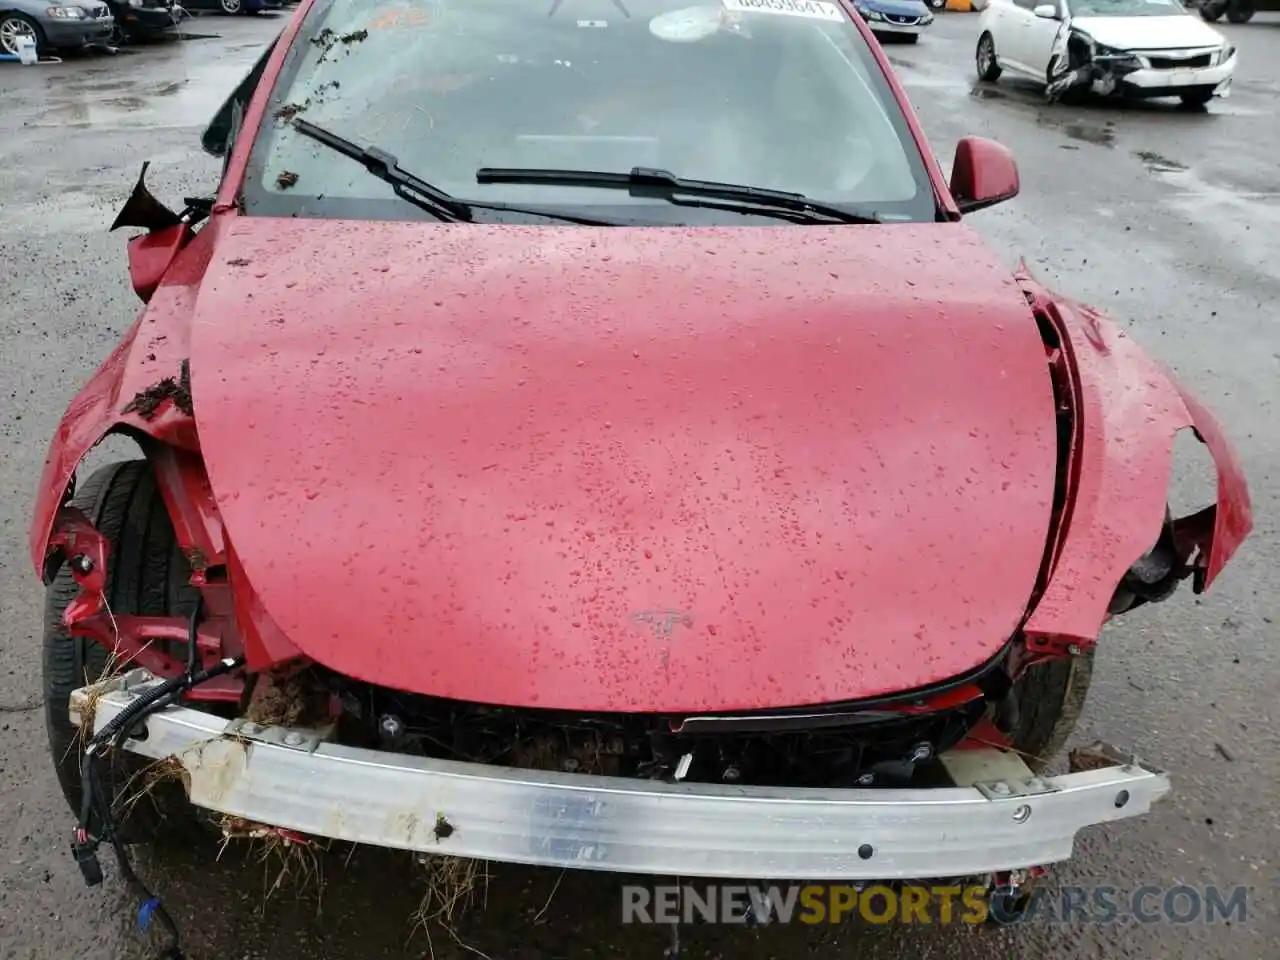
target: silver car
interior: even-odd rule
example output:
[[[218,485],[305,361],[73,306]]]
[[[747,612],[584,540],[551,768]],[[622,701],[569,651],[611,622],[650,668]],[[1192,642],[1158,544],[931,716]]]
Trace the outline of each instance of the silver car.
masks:
[[[98,0],[0,0],[0,55],[17,56],[21,37],[32,37],[40,54],[58,49],[71,49],[108,41],[115,30],[114,19],[107,5]]]

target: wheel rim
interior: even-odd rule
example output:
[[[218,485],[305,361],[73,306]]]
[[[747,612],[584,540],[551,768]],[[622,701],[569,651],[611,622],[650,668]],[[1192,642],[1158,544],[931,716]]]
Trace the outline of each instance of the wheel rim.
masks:
[[[241,7],[241,0],[220,0],[220,5],[224,12],[231,14],[238,13]]]
[[[9,18],[0,23],[0,46],[10,55],[18,55],[18,38],[25,37],[36,38],[34,29],[25,21],[14,18]]]
[[[992,41],[989,37],[984,36],[979,42],[978,49],[978,65],[979,73],[984,75],[990,70],[994,57]]]

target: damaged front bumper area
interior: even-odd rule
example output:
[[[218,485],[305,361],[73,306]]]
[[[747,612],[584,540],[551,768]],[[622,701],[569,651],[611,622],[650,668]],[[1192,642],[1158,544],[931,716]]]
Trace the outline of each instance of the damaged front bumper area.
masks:
[[[701,877],[830,880],[890,880],[981,875],[1049,864],[1070,858],[1076,833],[1084,827],[1143,815],[1170,789],[1167,775],[1111,752],[1075,773],[1037,777],[1013,754],[995,749],[953,749],[939,758],[954,785],[933,788],[799,789],[671,782],[520,769],[433,759],[330,743],[322,731],[262,726],[174,705],[145,718],[123,749],[153,760],[181,763],[189,799],[198,808],[303,834],[432,854],[554,867]],[[89,717],[96,732],[160,682],[142,669],[73,692],[70,711],[77,724]]]
[[[1179,49],[1121,50],[1100,45],[1082,31],[1070,30],[1064,34],[1065,45],[1055,51],[1050,68],[1051,78],[1046,88],[1046,98],[1053,102],[1067,93],[1088,91],[1101,96],[1119,95],[1134,98],[1151,98],[1203,94],[1219,97],[1229,96],[1237,55],[1232,46]]]

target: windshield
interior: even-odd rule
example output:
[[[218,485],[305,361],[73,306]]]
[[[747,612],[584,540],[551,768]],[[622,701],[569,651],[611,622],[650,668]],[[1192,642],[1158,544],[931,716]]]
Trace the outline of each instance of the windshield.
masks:
[[[1071,0],[1070,6],[1072,15],[1077,17],[1094,16],[1134,17],[1139,16],[1171,16],[1187,13],[1177,0]]]
[[[248,214],[410,219],[424,216],[356,162],[300,134],[289,122],[298,116],[362,145],[394,154],[403,168],[458,198],[557,209],[587,209],[628,222],[733,224],[756,221],[739,214],[681,206],[620,191],[550,184],[476,183],[481,167],[574,169],[625,173],[636,167],[662,168],[678,176],[794,192],[886,220],[934,220],[935,202],[923,161],[887,83],[848,14],[835,3],[816,0],[720,0],[718,5],[694,6],[675,0],[317,0],[289,53],[251,159],[243,200]],[[507,212],[476,219],[536,222]]]

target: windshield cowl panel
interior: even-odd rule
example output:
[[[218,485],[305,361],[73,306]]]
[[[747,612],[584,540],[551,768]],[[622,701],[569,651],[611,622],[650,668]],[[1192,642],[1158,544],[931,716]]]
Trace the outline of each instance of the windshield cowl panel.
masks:
[[[677,206],[652,196],[554,183],[477,183],[476,172],[483,167],[590,170],[625,174],[637,167],[664,169],[683,179],[714,181],[798,194],[888,223],[937,219],[935,191],[909,124],[866,40],[844,8],[831,0],[725,0],[697,6],[682,0],[493,0],[395,0],[381,5],[358,0],[319,0],[307,12],[272,94],[250,161],[243,193],[246,214],[417,219],[421,214],[359,162],[298,133],[292,121],[302,118],[354,143],[393,155],[404,169],[461,201],[589,211],[589,215],[625,223],[743,223],[741,212]],[[521,222],[518,212],[478,219]]]

